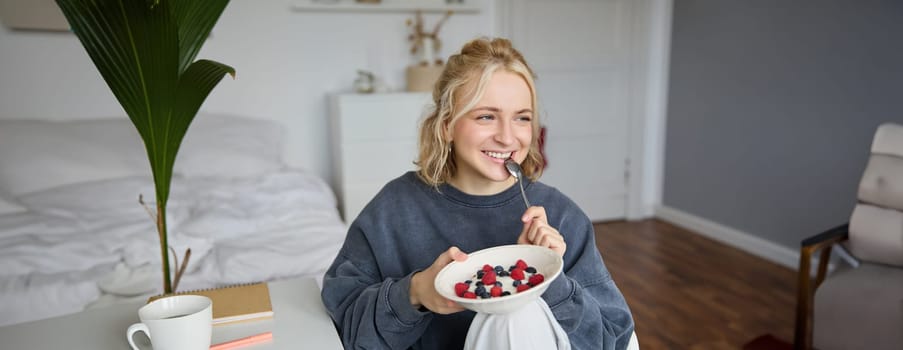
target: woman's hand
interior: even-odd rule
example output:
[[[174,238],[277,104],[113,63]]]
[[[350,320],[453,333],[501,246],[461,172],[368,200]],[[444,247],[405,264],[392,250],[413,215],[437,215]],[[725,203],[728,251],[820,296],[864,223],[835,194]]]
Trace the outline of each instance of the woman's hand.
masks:
[[[445,252],[438,256],[432,265],[427,269],[414,274],[411,279],[410,294],[410,300],[412,305],[416,308],[421,306],[425,307],[435,313],[444,314],[449,314],[458,312],[465,309],[454,302],[443,297],[436,291],[434,282],[436,277],[440,270],[453,261],[463,261],[467,259],[468,255],[456,247],[452,246]]]
[[[548,224],[545,209],[539,206],[532,206],[526,210],[521,219],[524,224],[523,230],[517,240],[517,244],[531,244],[546,247],[551,249],[563,257],[566,250],[566,244],[563,237],[557,230]]]

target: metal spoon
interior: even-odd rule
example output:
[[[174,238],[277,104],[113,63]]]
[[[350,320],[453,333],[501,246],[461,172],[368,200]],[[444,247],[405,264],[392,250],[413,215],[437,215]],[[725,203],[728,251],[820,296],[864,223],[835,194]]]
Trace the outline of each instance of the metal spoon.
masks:
[[[520,187],[520,190],[524,201],[527,208],[529,208],[531,205],[526,196],[523,185],[523,174],[522,169],[519,164],[515,161],[510,158],[505,161],[505,167],[513,177],[515,177]]]

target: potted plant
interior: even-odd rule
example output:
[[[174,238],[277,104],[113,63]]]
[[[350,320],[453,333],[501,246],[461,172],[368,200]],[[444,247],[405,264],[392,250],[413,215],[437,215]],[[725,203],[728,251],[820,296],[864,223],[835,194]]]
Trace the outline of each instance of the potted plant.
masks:
[[[201,105],[212,90],[227,73],[234,77],[235,71],[231,66],[209,60],[195,60],[196,56],[227,4],[229,0],[56,0],[71,27],[105,81],[137,129],[144,143],[153,174],[156,200],[155,222],[159,237],[162,262],[164,293],[173,293],[181,273],[177,273],[175,286],[170,273],[166,217],[166,208],[175,159],[182,140]],[[187,251],[182,267],[187,263]]]

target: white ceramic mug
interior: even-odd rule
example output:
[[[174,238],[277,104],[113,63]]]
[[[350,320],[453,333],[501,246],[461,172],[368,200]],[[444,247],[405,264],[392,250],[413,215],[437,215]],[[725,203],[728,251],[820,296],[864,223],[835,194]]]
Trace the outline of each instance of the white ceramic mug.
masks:
[[[138,350],[133,338],[136,332],[143,331],[149,338],[154,350],[209,350],[212,332],[212,301],[208,297],[195,295],[178,295],[158,299],[140,308],[138,312],[141,323],[137,323],[130,326],[127,331],[127,339],[132,349]]]

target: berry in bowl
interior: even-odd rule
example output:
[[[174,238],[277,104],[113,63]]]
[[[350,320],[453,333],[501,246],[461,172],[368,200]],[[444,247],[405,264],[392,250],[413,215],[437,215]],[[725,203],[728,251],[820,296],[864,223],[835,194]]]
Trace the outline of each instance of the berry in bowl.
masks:
[[[468,259],[462,262],[453,261],[439,272],[435,280],[435,287],[439,294],[472,311],[493,314],[506,314],[517,310],[542,295],[552,281],[561,273],[563,262],[561,256],[548,248],[531,245],[508,245],[488,248],[468,254]]]

